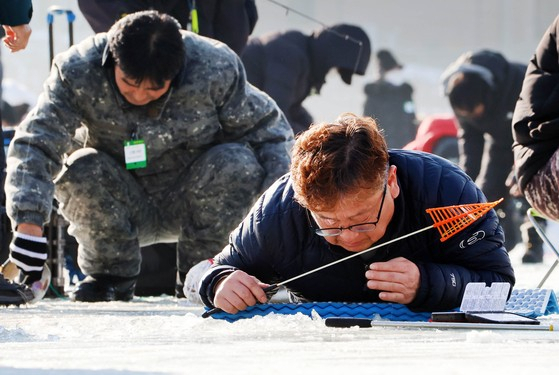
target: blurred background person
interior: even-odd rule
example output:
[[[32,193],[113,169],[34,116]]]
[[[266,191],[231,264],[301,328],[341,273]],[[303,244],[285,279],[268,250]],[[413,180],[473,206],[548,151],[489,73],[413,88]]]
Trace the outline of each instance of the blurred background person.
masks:
[[[32,31],[29,22],[31,21],[33,10],[31,0],[2,0],[0,3],[0,33],[4,46],[11,52],[17,52],[26,48]],[[11,237],[9,221],[5,214],[5,199],[4,186],[6,162],[5,156],[3,127],[0,125],[0,238],[0,264],[7,258],[9,242]],[[26,301],[27,297],[23,298],[27,292],[24,290],[25,286],[10,285],[0,275],[0,302],[4,298],[22,297],[21,302]],[[1,60],[0,56],[0,103],[3,103],[2,98],[2,85],[3,73]],[[2,112],[2,108],[0,108],[0,124],[3,124]]]
[[[513,149],[515,158],[515,169],[519,187],[533,207],[542,214],[555,221],[559,221],[559,82],[559,58],[557,49],[559,26],[559,17],[557,17],[544,34],[538,45],[534,54],[529,62],[519,98],[515,108],[512,126],[514,141]]]
[[[417,124],[414,102],[412,98],[413,92],[413,88],[405,79],[403,67],[395,58],[390,51],[384,49],[378,51],[376,55],[377,72],[378,76],[376,80],[363,86],[366,97],[363,114],[375,118],[384,132],[385,137],[390,148],[402,148],[414,139],[416,134]]]
[[[156,10],[160,12],[169,14],[179,21],[183,29],[189,29],[192,22],[192,17],[197,17],[198,30],[193,30],[201,35],[222,41],[239,54],[243,51],[249,36],[252,32],[258,19],[258,15],[255,0],[205,0],[201,1],[189,0],[167,0],[163,1],[151,0],[78,0],[79,7],[89,24],[96,33],[108,31],[115,22],[127,14],[142,10]],[[197,16],[192,16],[192,12],[195,8]]]
[[[29,23],[32,17],[33,9],[31,0],[1,0],[0,7],[0,33],[4,46],[12,52],[16,52],[26,48],[32,31]],[[3,261],[7,255],[7,246],[9,242],[9,224],[5,212],[5,201],[4,186],[6,162],[5,155],[3,128],[0,126],[0,261]],[[3,72],[0,52],[0,103],[2,103],[2,84]],[[0,108],[0,124],[3,124],[2,113],[2,108]]]
[[[490,201],[505,198],[504,208],[499,209],[502,224],[505,230],[507,250],[512,250],[517,243],[522,241],[527,249],[523,258],[523,262],[543,262],[543,243],[530,222],[526,218],[527,203],[523,197],[514,197],[509,193],[515,182],[512,178],[513,163],[511,123],[513,113],[526,70],[526,65],[509,61],[499,52],[487,50],[481,50],[476,52],[467,52],[463,54],[446,69],[442,76],[443,87],[459,125],[458,134],[459,164],[464,171],[474,179]]]
[[[32,15],[33,10],[31,0],[4,0],[0,2],[0,25],[2,25],[0,32],[4,46],[12,52],[16,52],[25,49],[32,31],[29,25]],[[1,186],[0,199],[3,207],[4,197],[4,193],[3,189],[5,172],[5,154],[3,146],[4,144],[2,132],[0,131],[0,138],[2,146],[0,149],[0,160]],[[3,73],[1,61],[0,62],[0,102],[2,98],[2,83]],[[0,108],[0,123],[2,118],[2,113]]]
[[[270,33],[257,37],[250,38],[241,57],[246,70],[249,82],[270,95],[277,103],[286,116],[295,134],[307,129],[313,121],[313,117],[301,104],[312,93],[319,94],[327,75],[331,69],[336,69],[344,83],[351,84],[353,74],[364,75],[369,62],[371,51],[371,43],[365,31],[356,25],[340,24],[329,27],[325,27],[315,31],[308,35],[296,30]]]
[[[4,35],[2,35],[3,44],[12,52],[16,52],[26,48],[32,31],[29,23],[32,17],[33,10],[31,0],[2,0],[0,3],[0,25],[2,25]]]

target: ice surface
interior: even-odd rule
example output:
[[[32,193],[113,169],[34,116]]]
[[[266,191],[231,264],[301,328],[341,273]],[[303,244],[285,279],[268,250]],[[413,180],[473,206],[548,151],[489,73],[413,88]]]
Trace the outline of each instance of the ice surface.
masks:
[[[342,329],[326,327],[321,320],[300,315],[259,317],[234,323],[201,318],[202,307],[188,305],[168,296],[147,298],[136,298],[129,303],[82,304],[60,299],[48,299],[22,308],[0,308],[0,374],[34,375],[59,374],[65,375],[82,374],[94,375],[117,374],[274,374],[291,375],[338,374],[342,375],[419,374],[555,374],[559,368],[559,332],[521,331],[414,330],[397,328]],[[333,6],[320,7],[313,3],[298,2],[296,8],[308,11],[316,6],[318,19],[339,20],[338,13],[354,23],[367,25],[375,45],[397,45],[401,33],[404,40],[420,39],[429,40],[433,35],[426,26],[434,19],[429,11],[435,5],[447,10],[447,4],[434,2],[422,12],[401,13],[415,31],[407,34],[399,24],[393,33],[378,22],[394,24],[394,17],[387,17],[399,2],[374,2],[371,11],[363,12],[363,3],[349,7],[343,2],[330,2]],[[415,42],[416,48],[405,48],[401,51],[408,54],[409,68],[416,77],[418,106],[425,114],[447,109],[436,88],[440,71],[451,59],[439,58],[475,44],[468,37],[466,46],[452,34],[448,33],[449,42],[441,48],[428,49]],[[12,55],[3,52],[5,75],[26,83],[37,94],[47,74],[47,31],[43,16],[48,2],[35,1],[34,30],[28,50]],[[308,98],[309,109],[320,120],[328,120],[347,110],[358,112],[362,105],[362,85],[371,78],[367,76],[355,78],[353,86],[346,86],[335,76],[330,77],[321,94]],[[556,13],[541,14],[534,8],[515,2],[523,12],[519,18],[524,40],[501,38],[507,49],[519,45],[530,55],[543,32]],[[523,248],[511,251],[517,273],[517,288],[535,288],[556,257],[548,251],[543,265],[520,265]],[[301,28],[301,17],[277,21],[266,16],[267,2],[258,2],[260,16],[257,29],[275,31],[280,25]],[[480,12],[483,2],[475,2],[473,15],[485,24],[504,23],[507,28],[519,28],[513,17],[495,17],[493,12]],[[437,24],[468,23],[468,16],[436,18]],[[559,291],[559,268],[543,286]],[[436,65],[429,65],[424,57],[415,62],[410,57],[422,52],[435,56]],[[62,30],[56,39],[59,47],[66,42],[66,25],[62,21],[55,26]],[[55,4],[78,9],[75,0],[59,0]],[[476,38],[491,42],[490,34],[478,32]],[[76,27],[76,41],[89,34]],[[504,2],[484,2],[495,9],[503,6]],[[271,5],[273,18],[282,16],[275,5]],[[315,24],[303,24],[305,30],[315,29]],[[550,316],[546,320],[559,322],[559,316]],[[507,16],[513,14],[514,7],[507,7]],[[542,22],[522,23],[526,18]],[[527,56],[520,50],[515,51],[516,56]],[[326,17],[328,9],[337,14]],[[78,23],[84,24],[83,17],[78,17]],[[346,9],[355,11],[350,17]],[[412,10],[418,9],[409,2]]]
[[[383,374],[410,371],[414,373],[445,374],[503,373],[512,374],[531,372],[555,373],[552,369],[558,369],[559,333],[543,331],[488,331],[411,329],[387,327],[341,329],[326,327],[320,317],[309,318],[303,315],[272,315],[229,323],[221,320],[200,318],[203,308],[168,296],[136,298],[131,302],[97,303],[74,303],[64,299],[48,299],[22,308],[4,308],[0,310],[0,374],[163,374],[328,374],[359,370]],[[556,257],[549,250],[543,265],[524,265],[519,261],[524,251],[520,246],[511,252],[518,279],[517,288],[535,288]],[[544,286],[557,291],[559,284],[559,269],[553,273]],[[559,315],[545,316],[544,321],[559,324]]]

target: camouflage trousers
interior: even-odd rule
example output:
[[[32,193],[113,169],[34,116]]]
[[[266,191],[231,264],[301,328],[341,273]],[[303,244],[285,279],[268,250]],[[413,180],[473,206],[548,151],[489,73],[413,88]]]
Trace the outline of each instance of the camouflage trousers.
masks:
[[[163,242],[177,242],[177,264],[179,271],[186,272],[199,261],[213,257],[227,244],[229,234],[242,220],[260,193],[265,174],[253,151],[247,146],[232,143],[215,146],[203,154],[187,167],[174,173],[171,180],[168,175],[161,176],[163,189],[155,193],[148,193],[132,172],[106,154],[91,148],[84,148],[73,153],[67,160],[65,169],[55,182],[55,196],[62,214],[70,223],[68,233],[74,236],[78,243],[78,264],[84,273],[90,275],[106,274],[127,277],[137,276],[140,272],[141,256],[140,247]]]
[[[545,166],[536,173],[528,183],[524,192],[526,198],[532,206],[540,213],[552,220],[559,221],[559,149],[557,149]]]

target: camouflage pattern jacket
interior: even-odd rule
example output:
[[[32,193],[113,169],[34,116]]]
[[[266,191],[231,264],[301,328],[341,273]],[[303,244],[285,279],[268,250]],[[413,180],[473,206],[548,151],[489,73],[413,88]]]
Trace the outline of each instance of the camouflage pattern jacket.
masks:
[[[238,56],[223,43],[185,31],[183,35],[187,56],[183,70],[174,80],[169,91],[159,99],[139,108],[128,104],[118,91],[114,78],[114,65],[107,47],[107,33],[101,33],[84,40],[56,57],[37,104],[18,128],[9,149],[6,188],[8,213],[15,225],[25,222],[41,225],[48,222],[53,202],[54,180],[62,169],[65,157],[78,147],[91,147],[107,153],[124,165],[124,142],[131,139],[144,139],[147,149],[148,164],[146,168],[134,170],[137,181],[143,186],[149,186],[151,181],[175,177],[196,158],[214,145],[231,142],[244,143],[253,149],[267,174],[263,189],[288,170],[290,160],[289,153],[293,140],[293,133],[282,112],[270,97],[247,83],[243,66]]]

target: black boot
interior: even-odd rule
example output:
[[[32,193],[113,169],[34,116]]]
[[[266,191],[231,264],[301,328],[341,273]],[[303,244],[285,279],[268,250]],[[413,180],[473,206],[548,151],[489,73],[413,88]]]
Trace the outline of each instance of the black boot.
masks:
[[[23,284],[19,284],[11,282],[5,279],[3,275],[0,272],[0,305],[14,305],[18,306],[22,304],[26,304],[34,299],[33,293],[29,286]]]
[[[543,263],[543,241],[538,234],[535,228],[529,223],[524,223],[521,227],[522,236],[526,251],[522,258],[522,263]]]
[[[186,276],[186,272],[178,271],[177,271],[175,287],[175,297],[178,298],[186,298],[184,292],[184,283]]]
[[[137,278],[133,277],[129,278],[109,275],[96,275],[92,276],[88,276],[81,282],[77,286],[70,296],[71,301],[92,302],[125,301],[130,301],[133,297]]]

